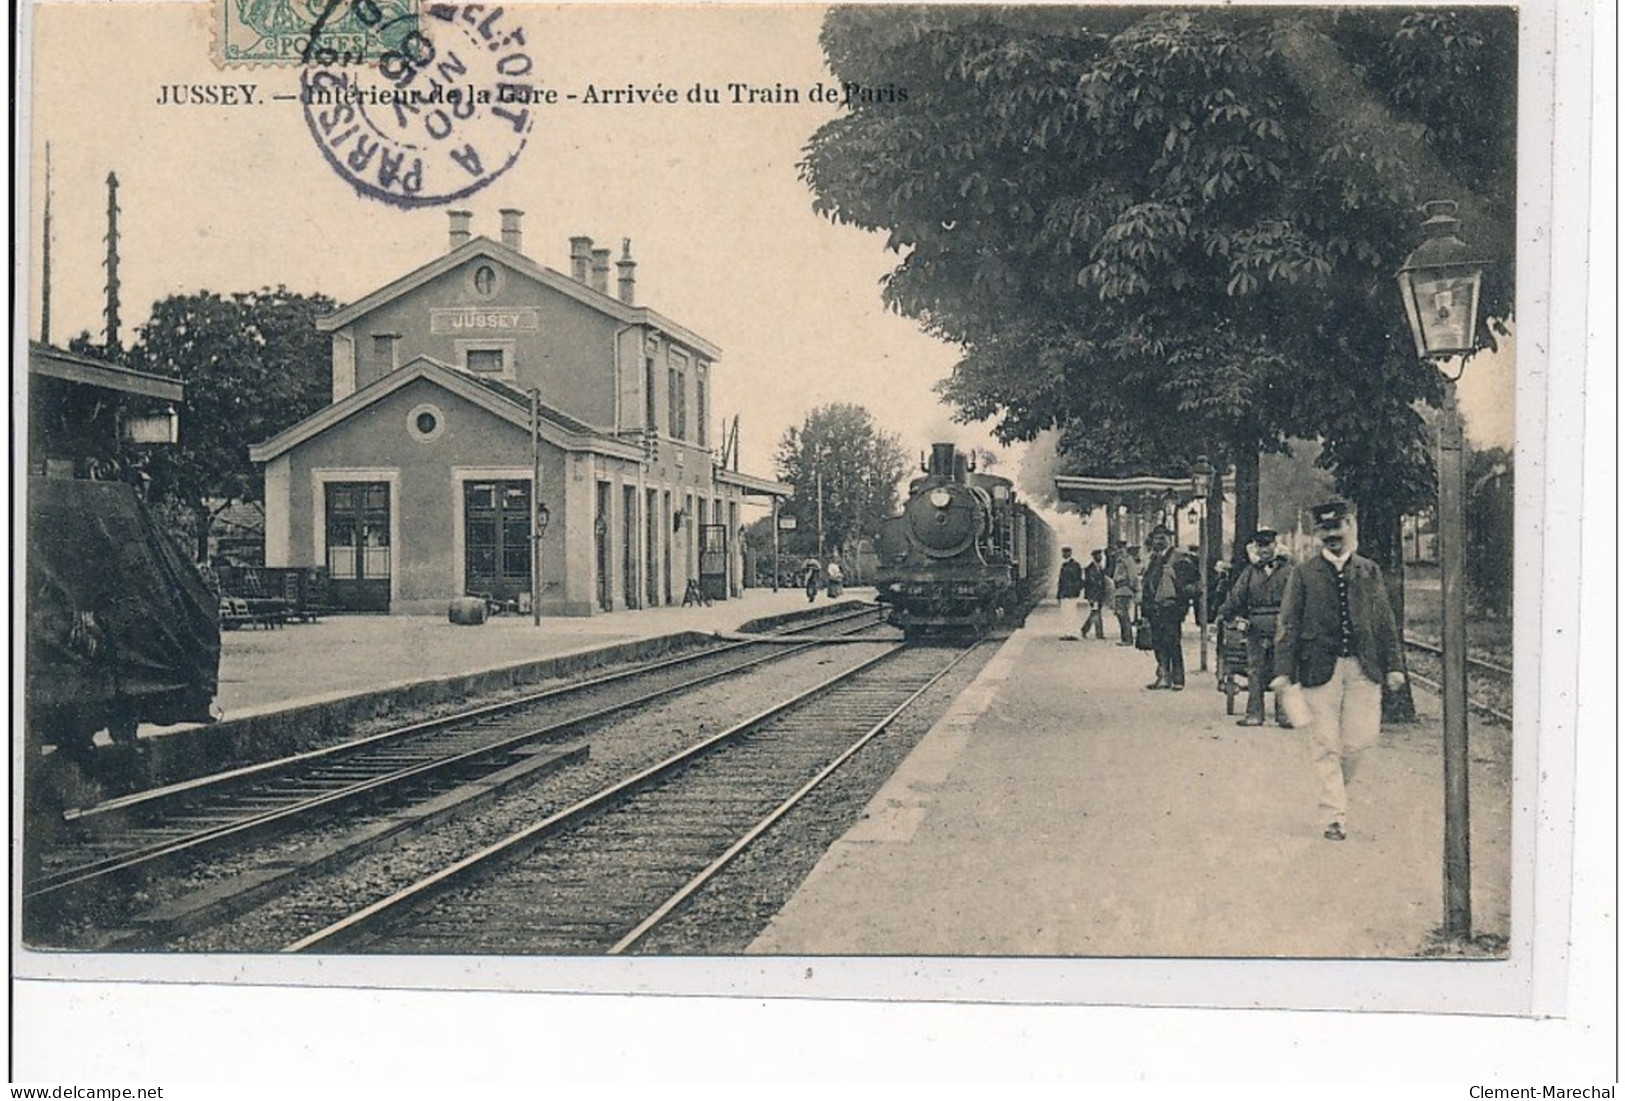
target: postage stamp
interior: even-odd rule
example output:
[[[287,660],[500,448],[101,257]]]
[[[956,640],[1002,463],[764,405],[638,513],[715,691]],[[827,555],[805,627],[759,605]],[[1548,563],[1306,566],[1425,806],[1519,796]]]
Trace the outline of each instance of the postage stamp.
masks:
[[[333,59],[355,64],[374,62],[417,26],[419,0],[214,0],[213,21],[214,34],[213,47],[215,63],[231,66],[275,65],[292,66],[309,62],[314,47],[321,46],[332,52]]]
[[[433,4],[418,26],[380,54],[375,68],[355,65],[318,29],[307,52],[312,56],[302,75],[300,96],[309,130],[332,168],[362,195],[405,208],[432,206],[465,198],[490,184],[515,163],[525,146],[534,123],[529,80],[535,68],[525,30],[503,8],[479,4]],[[363,19],[374,19],[379,12],[362,12]]]

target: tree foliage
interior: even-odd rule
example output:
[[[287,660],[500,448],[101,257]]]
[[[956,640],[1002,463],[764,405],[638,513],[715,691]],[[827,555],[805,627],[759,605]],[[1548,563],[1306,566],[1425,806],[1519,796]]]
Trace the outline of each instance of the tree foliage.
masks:
[[[1466,533],[1467,583],[1475,605],[1485,614],[1505,618],[1512,614],[1514,569],[1515,497],[1514,455],[1503,447],[1472,451],[1469,457],[1466,475],[1468,494]]]
[[[785,542],[792,553],[807,554],[817,551],[821,485],[824,549],[841,553],[879,532],[879,522],[897,510],[899,484],[910,467],[896,435],[879,430],[868,410],[851,403],[836,403],[812,409],[801,426],[785,430],[774,459],[779,479],[795,486],[795,495],[781,510],[797,518],[797,529]]]
[[[1356,500],[1406,508],[1429,495],[1432,475],[1413,402],[1437,400],[1438,380],[1416,362],[1392,275],[1418,240],[1419,202],[1442,196],[1460,200],[1467,237],[1489,261],[1484,318],[1509,318],[1513,285],[1516,17],[1510,9],[1426,10],[858,7],[832,11],[821,36],[831,68],[841,82],[905,85],[906,101],[860,103],[813,135],[801,166],[819,211],[833,220],[883,232],[902,259],[883,284],[887,303],[965,352],[941,390],[965,420],[996,418],[995,433],[1009,441],[1059,427],[1073,468],[1103,474],[1184,471],[1200,452],[1222,461],[1279,449],[1290,436],[1325,439],[1324,462]]]
[[[130,367],[179,378],[186,384],[179,445],[156,452],[147,465],[151,495],[190,507],[197,519],[199,546],[203,548],[212,514],[231,503],[263,499],[263,478],[248,458],[248,445],[263,441],[326,406],[331,398],[329,340],[315,329],[316,318],[337,308],[338,303],[322,295],[303,295],[280,287],[223,296],[210,292],[172,296],[157,303],[125,359]]]

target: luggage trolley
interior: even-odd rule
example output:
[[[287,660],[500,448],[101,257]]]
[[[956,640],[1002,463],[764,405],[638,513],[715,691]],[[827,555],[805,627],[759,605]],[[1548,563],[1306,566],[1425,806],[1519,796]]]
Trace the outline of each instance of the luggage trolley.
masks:
[[[1217,688],[1226,695],[1226,715],[1233,715],[1236,696],[1245,687],[1248,674],[1247,642],[1245,632],[1233,630],[1222,620],[1218,625],[1217,662]]]

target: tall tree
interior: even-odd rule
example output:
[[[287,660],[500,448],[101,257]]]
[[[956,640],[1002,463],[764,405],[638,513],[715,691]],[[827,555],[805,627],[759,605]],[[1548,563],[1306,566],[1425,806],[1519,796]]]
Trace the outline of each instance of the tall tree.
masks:
[[[1326,439],[1325,460],[1364,512],[1409,507],[1432,473],[1413,442],[1420,428],[1412,402],[1437,398],[1438,380],[1415,364],[1391,275],[1417,241],[1415,208],[1423,198],[1458,198],[1473,242],[1492,263],[1484,294],[1486,319],[1510,317],[1513,278],[1516,16],[1512,10],[1104,9],[839,8],[827,17],[821,42],[841,82],[906,87],[908,98],[870,97],[814,134],[801,167],[820,211],[833,220],[882,231],[902,259],[884,283],[887,303],[965,351],[942,391],[966,419],[996,418],[1000,437],[1019,440],[1056,426],[1077,464],[1097,473],[1183,472],[1198,452],[1241,470],[1239,529],[1257,522],[1256,457],[1294,436]]]
[[[131,367],[180,378],[186,385],[179,444],[154,455],[147,466],[152,495],[190,508],[195,521],[194,535],[200,560],[207,552],[208,531],[215,515],[233,503],[263,500],[263,479],[248,457],[248,445],[268,438],[326,406],[331,400],[330,341],[315,329],[314,319],[337,308],[337,303],[323,295],[294,293],[281,286],[223,296],[210,292],[173,296],[157,303],[125,360]]]
[[[788,542],[796,555],[817,551],[821,515],[824,550],[842,553],[879,531],[879,522],[897,510],[899,484],[910,467],[896,435],[878,430],[870,413],[860,405],[836,403],[813,409],[799,427],[792,426],[783,434],[774,460],[779,479],[795,486],[795,495],[783,510],[797,518],[797,529]]]

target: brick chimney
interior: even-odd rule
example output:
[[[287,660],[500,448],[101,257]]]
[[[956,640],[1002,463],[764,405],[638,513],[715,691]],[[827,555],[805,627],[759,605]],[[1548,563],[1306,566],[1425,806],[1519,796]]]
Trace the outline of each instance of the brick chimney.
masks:
[[[471,212],[463,210],[448,211],[449,227],[449,249],[454,250],[467,243],[471,238]]]
[[[608,280],[610,268],[610,250],[606,248],[602,249],[594,248],[591,253],[592,264],[591,277],[591,284],[594,289],[602,293],[608,294]]]
[[[618,297],[624,304],[633,305],[635,297],[635,272],[636,264],[631,255],[629,238],[623,238],[623,252],[616,265],[618,270]]]
[[[592,238],[588,236],[575,236],[570,238],[571,275],[576,281],[584,284],[588,282],[592,248]]]
[[[523,211],[510,208],[505,208],[500,211],[501,225],[501,241],[503,245],[516,251],[522,251],[522,239],[521,222],[523,215]]]

